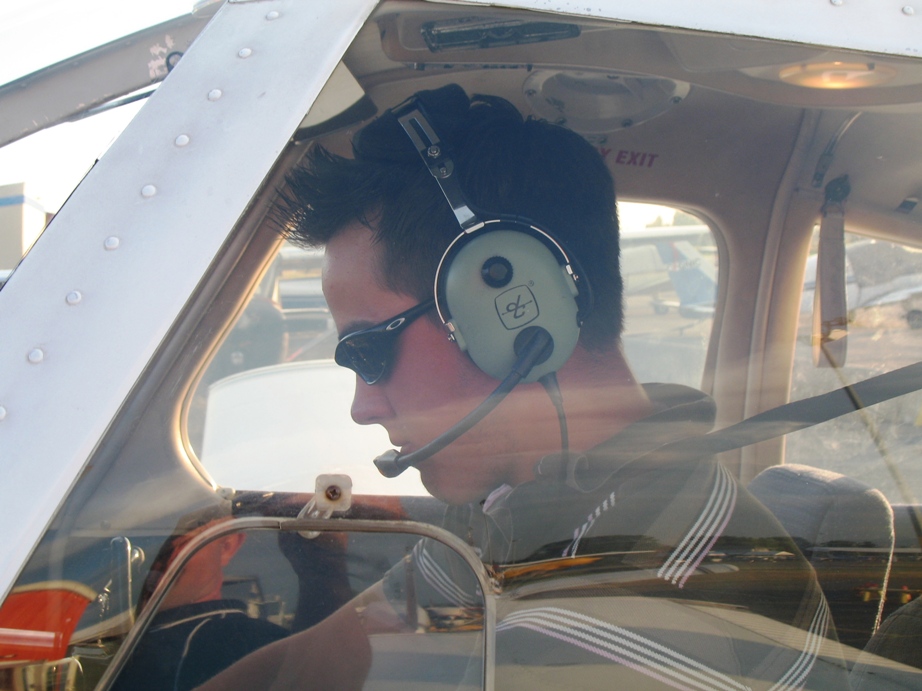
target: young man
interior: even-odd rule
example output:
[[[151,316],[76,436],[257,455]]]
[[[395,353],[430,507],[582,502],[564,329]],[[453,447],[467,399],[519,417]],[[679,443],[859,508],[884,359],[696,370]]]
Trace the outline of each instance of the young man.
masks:
[[[470,99],[456,86],[417,94],[414,101],[378,118],[355,137],[351,160],[316,147],[290,177],[281,214],[289,240],[326,249],[322,287],[341,338],[336,360],[358,372],[352,415],[358,423],[383,425],[402,459],[412,458],[428,491],[448,504],[445,527],[474,546],[502,584],[497,621],[496,686],[608,688],[615,680],[625,688],[794,688],[806,683],[843,684],[835,653],[823,649],[831,629],[827,608],[811,570],[777,522],[711,457],[683,457],[660,447],[709,431],[715,414],[712,401],[699,392],[672,385],[641,386],[635,380],[621,350],[622,300],[614,184],[597,151],[574,132],[544,122],[524,119],[508,101],[489,97]],[[486,230],[467,222],[511,218],[546,232],[572,262],[580,330],[574,349],[554,366],[562,404],[551,376],[517,385],[475,424],[458,427],[459,421],[483,408],[504,376],[448,339],[441,317],[487,282],[498,295],[482,317],[488,321],[528,302],[540,289],[522,277],[519,259],[507,262],[502,242],[467,285],[441,275],[463,261],[453,247]],[[426,539],[352,610],[338,613],[312,631],[266,649],[262,668],[276,670],[279,689],[311,668],[307,651],[333,634],[368,669],[370,650],[354,638],[360,629],[370,636],[400,625],[414,629],[436,611],[476,609],[482,597],[474,580],[441,544]],[[462,428],[433,452],[429,443]],[[461,295],[453,303],[432,288]],[[467,326],[455,340],[470,345]],[[563,341],[550,325],[555,349]],[[377,616],[387,604],[394,617]],[[472,682],[470,667],[461,676]]]

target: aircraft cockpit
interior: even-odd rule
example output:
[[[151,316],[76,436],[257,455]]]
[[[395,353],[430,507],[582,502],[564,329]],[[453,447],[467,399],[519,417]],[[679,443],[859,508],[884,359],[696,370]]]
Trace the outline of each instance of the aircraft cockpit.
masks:
[[[479,688],[910,689],[922,684],[922,362],[922,63],[917,10],[849,2],[655,2],[556,7],[540,2],[226,0],[196,3],[191,12],[0,86],[0,145],[27,148],[43,133],[134,110],[127,125],[32,237],[6,209],[29,205],[21,190],[0,203],[0,464],[0,514],[14,530],[0,548],[0,689]],[[340,174],[336,195],[321,185]]]

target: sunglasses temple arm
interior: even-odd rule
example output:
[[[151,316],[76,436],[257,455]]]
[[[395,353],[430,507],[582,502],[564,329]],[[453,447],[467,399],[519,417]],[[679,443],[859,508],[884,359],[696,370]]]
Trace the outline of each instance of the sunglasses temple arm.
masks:
[[[416,465],[434,455],[453,442],[483,419],[488,414],[528,375],[533,367],[547,358],[546,348],[552,345],[552,338],[548,332],[540,328],[523,349],[511,372],[484,401],[460,421],[443,434],[417,450],[404,456],[392,449],[382,454],[374,460],[374,464],[382,475],[389,478],[396,477],[410,467]]]

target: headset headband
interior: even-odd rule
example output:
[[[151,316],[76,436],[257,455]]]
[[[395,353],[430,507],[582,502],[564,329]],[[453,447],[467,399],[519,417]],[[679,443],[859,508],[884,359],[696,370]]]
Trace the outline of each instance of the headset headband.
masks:
[[[393,111],[398,121],[413,143],[426,166],[439,185],[464,233],[472,231],[482,223],[472,210],[464,196],[457,178],[454,174],[454,161],[449,157],[447,149],[434,129],[422,105],[416,97],[412,97],[404,104],[398,107]]]
[[[479,230],[492,221],[485,222],[473,211],[464,194],[455,172],[455,167],[448,148],[436,131],[424,106],[417,96],[413,96],[391,110],[393,114],[414,145],[424,163],[438,184],[450,206],[463,233],[450,243],[439,264],[437,275],[441,274],[443,266],[453,247],[466,235]],[[575,272],[577,264],[556,238],[527,219],[516,217],[497,217],[497,220],[508,221],[526,226],[540,239],[563,258],[567,271],[585,286],[585,280],[581,271]],[[580,316],[580,323],[585,319],[589,305],[583,300]],[[439,308],[440,316],[446,321]]]
[[[421,100],[416,95],[391,111],[439,186],[453,213],[461,231],[447,246],[436,269],[433,290],[438,315],[453,341],[485,372],[498,379],[503,379],[518,358],[518,338],[527,327],[543,329],[550,334],[554,356],[537,366],[529,376],[531,381],[562,366],[576,345],[582,321],[591,307],[591,292],[568,253],[552,234],[523,217],[476,211],[464,195],[450,146],[439,136]]]

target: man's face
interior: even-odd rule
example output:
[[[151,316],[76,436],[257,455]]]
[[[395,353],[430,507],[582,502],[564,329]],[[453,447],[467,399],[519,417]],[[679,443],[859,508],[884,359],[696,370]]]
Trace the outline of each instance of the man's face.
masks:
[[[446,335],[444,328],[433,319],[422,316],[400,334],[391,368],[386,379],[370,386],[357,377],[351,417],[359,424],[380,424],[387,430],[391,442],[404,453],[415,451],[453,426],[488,396],[499,382],[482,372]],[[493,413],[438,454],[422,462],[419,469],[423,483],[432,494],[450,503],[480,500],[504,482],[515,484],[527,477],[536,458],[523,439],[522,406],[531,396],[516,395],[504,401]],[[387,320],[420,302],[414,297],[382,288],[377,261],[379,251],[368,228],[356,222],[342,230],[327,244],[323,274],[323,290],[340,336]]]
[[[221,599],[221,590],[223,582],[223,570],[231,561],[246,539],[244,533],[236,533],[216,539],[204,546],[190,558],[164,598],[161,609],[167,609],[178,606]],[[178,540],[176,544],[177,551],[189,539],[200,531],[196,531],[185,539]]]

